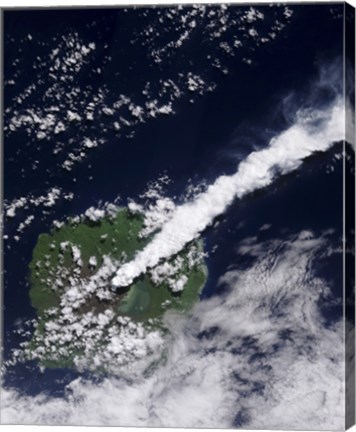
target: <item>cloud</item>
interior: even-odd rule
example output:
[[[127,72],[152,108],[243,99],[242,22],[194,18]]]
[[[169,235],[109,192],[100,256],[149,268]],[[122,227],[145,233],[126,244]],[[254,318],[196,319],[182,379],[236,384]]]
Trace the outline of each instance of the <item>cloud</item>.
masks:
[[[341,97],[337,98],[329,108],[300,111],[297,115],[296,123],[270,141],[269,145],[264,149],[253,152],[243,161],[239,165],[237,172],[230,176],[222,175],[202,193],[193,200],[176,207],[172,212],[170,217],[162,226],[161,230],[143,250],[137,253],[133,260],[121,266],[112,281],[113,286],[124,287],[129,285],[139,276],[158,264],[162,260],[170,257],[181,251],[187,244],[199,236],[214,220],[217,216],[223,213],[235,198],[240,198],[254,191],[267,186],[274,180],[277,174],[286,174],[298,168],[307,157],[317,151],[326,151],[335,142],[343,140],[345,136],[345,113]]]
[[[5,389],[2,393],[2,423],[30,423],[133,426],[218,427],[223,428],[241,426],[245,428],[341,430],[344,426],[343,330],[341,321],[331,326],[325,326],[319,307],[321,299],[325,302],[331,292],[326,282],[314,274],[314,262],[333,252],[330,247],[330,236],[326,233],[317,236],[313,233],[304,231],[286,239],[275,239],[259,244],[260,253],[251,266],[243,270],[234,268],[221,277],[219,284],[226,286],[225,294],[200,302],[187,317],[171,312],[166,315],[166,324],[171,330],[164,359],[153,372],[134,376],[128,381],[119,377],[106,378],[97,383],[81,378],[70,383],[63,398],[50,397],[43,393],[33,397],[21,395],[15,389]]]

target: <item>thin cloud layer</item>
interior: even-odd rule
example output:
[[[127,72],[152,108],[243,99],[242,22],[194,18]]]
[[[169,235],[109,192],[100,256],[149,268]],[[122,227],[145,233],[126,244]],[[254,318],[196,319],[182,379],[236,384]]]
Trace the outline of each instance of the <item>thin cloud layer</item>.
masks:
[[[49,397],[44,393],[34,397],[20,395],[15,389],[5,389],[2,393],[2,423],[70,424],[131,426],[276,428],[317,429],[342,429],[344,425],[343,342],[341,321],[333,326],[326,327],[318,305],[320,299],[331,295],[328,284],[313,273],[314,262],[336,252],[330,249],[330,238],[328,234],[317,235],[305,231],[283,240],[278,239],[256,244],[250,238],[249,243],[259,250],[259,256],[250,267],[244,270],[231,269],[218,282],[226,287],[226,294],[203,301],[196,306],[188,317],[167,314],[166,322],[172,334],[165,360],[152,375],[134,377],[129,383],[119,378],[106,378],[99,384],[81,379],[74,380],[68,387],[64,398]],[[244,247],[237,253],[246,254]]]

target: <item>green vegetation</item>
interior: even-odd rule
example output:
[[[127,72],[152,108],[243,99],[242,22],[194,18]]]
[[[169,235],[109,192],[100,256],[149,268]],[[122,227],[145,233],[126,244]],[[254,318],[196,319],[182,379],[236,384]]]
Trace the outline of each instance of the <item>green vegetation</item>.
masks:
[[[189,309],[192,305],[196,301],[205,282],[206,277],[205,272],[201,269],[196,268],[190,271],[188,280],[183,291],[179,293],[172,293],[168,286],[164,284],[157,286],[153,285],[149,278],[146,276],[132,286],[127,294],[123,299],[118,309],[120,314],[128,315],[134,319],[145,320],[161,316],[165,310],[170,309],[185,310]]]
[[[89,221],[77,223],[69,221],[69,223],[58,229],[53,229],[50,234],[41,234],[35,247],[30,265],[31,277],[31,285],[30,296],[32,305],[37,311],[39,315],[45,310],[53,306],[58,306],[60,298],[60,290],[53,290],[56,280],[60,279],[64,286],[69,277],[62,278],[61,272],[63,268],[69,270],[68,276],[72,275],[76,266],[69,247],[61,253],[61,243],[68,242],[79,247],[83,263],[80,276],[84,278],[90,276],[91,272],[89,262],[90,257],[97,257],[97,267],[102,266],[104,254],[115,258],[119,258],[126,254],[127,260],[131,260],[136,251],[141,249],[147,244],[148,240],[139,239],[138,234],[142,227],[143,222],[142,217],[129,215],[128,210],[124,209],[117,213],[116,217],[112,219],[107,217],[98,222]]]
[[[130,214],[127,209],[120,209],[114,217],[107,216],[96,222],[88,220],[70,220],[60,228],[54,228],[49,234],[41,234],[35,247],[30,265],[30,280],[31,284],[30,295],[31,302],[38,315],[38,325],[34,335],[28,346],[28,351],[33,353],[45,343],[46,323],[61,317],[61,300],[71,285],[93,281],[103,265],[105,257],[109,257],[113,262],[126,262],[132,259],[137,251],[143,248],[151,239],[139,239],[139,233],[143,227],[143,216]],[[95,292],[87,296],[84,301],[74,312],[77,319],[89,312],[96,316],[110,309],[114,314],[114,320],[121,316],[150,327],[162,328],[162,316],[169,309],[184,311],[190,308],[197,300],[206,280],[206,268],[202,262],[191,265],[188,254],[193,248],[198,251],[202,251],[202,245],[199,241],[188,245],[186,249],[170,260],[171,264],[178,257],[184,262],[176,277],[186,276],[187,280],[183,291],[176,293],[171,290],[167,280],[156,286],[147,274],[141,277],[128,288],[114,292],[109,299],[99,299]],[[66,349],[67,355],[51,355],[46,348],[46,355],[41,357],[41,363],[47,367],[70,367],[73,361],[73,357],[79,353],[77,348]],[[104,276],[104,288],[111,291],[110,282],[113,274],[109,273]],[[80,252],[76,258],[73,248]]]

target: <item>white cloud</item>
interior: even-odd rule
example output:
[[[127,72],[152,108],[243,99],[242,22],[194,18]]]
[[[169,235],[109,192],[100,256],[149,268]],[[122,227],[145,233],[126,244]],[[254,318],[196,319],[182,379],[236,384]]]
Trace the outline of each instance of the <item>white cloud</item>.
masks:
[[[89,265],[93,267],[96,267],[97,265],[97,258],[95,256],[91,256],[89,259]]]
[[[187,317],[172,313],[167,314],[166,321],[173,337],[167,346],[165,359],[151,375],[133,374],[129,382],[118,377],[106,378],[97,383],[82,379],[75,380],[68,387],[64,398],[54,398],[43,393],[35,397],[24,396],[12,389],[2,390],[2,422],[29,423],[134,426],[216,427],[222,428],[236,426],[236,420],[244,418],[244,428],[343,430],[344,408],[343,344],[341,323],[326,327],[317,303],[330,294],[327,283],[314,275],[314,261],[330,253],[328,235],[302,234],[259,244],[261,253],[250,268],[244,270],[232,269],[221,278],[220,283],[226,285],[228,293],[200,302]],[[113,338],[111,351],[120,350],[120,342]],[[140,353],[140,345],[136,344],[134,349]]]
[[[137,253],[132,261],[124,264],[118,271],[112,282],[114,286],[119,287],[130,285],[134,279],[151,268],[156,266],[161,260],[176,254],[183,249],[186,244],[198,237],[203,230],[213,222],[215,217],[223,213],[235,198],[240,198],[253,191],[267,186],[275,179],[276,173],[285,174],[294,170],[300,166],[305,158],[317,151],[326,151],[334,142],[343,140],[345,136],[345,114],[341,98],[337,99],[329,109],[309,111],[302,111],[298,113],[296,123],[270,141],[269,146],[259,151],[252,152],[239,166],[237,172],[230,176],[221,176],[201,194],[196,199],[175,208],[170,217],[162,226],[161,230],[143,250]]]
[[[105,216],[105,211],[103,210],[97,209],[93,207],[91,207],[86,210],[85,215],[88,219],[94,222],[96,222],[104,218]]]

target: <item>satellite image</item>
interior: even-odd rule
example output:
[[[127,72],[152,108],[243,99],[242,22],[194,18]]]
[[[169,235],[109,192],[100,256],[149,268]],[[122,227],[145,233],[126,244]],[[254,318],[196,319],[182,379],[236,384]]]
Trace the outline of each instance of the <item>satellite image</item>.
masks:
[[[345,420],[346,401],[353,402],[345,372],[354,360],[354,269],[354,200],[354,104],[353,9],[340,2],[320,4],[234,4],[127,7],[3,9],[3,194],[2,198],[3,310],[1,424],[270,429],[342,430],[354,420]]]

